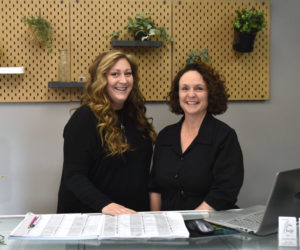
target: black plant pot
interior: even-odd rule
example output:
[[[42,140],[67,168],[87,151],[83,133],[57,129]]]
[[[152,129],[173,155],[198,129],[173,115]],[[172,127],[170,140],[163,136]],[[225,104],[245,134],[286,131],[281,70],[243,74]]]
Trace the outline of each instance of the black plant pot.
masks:
[[[139,32],[138,34],[134,36],[134,39],[138,41],[141,41],[143,39],[141,38],[147,36],[148,35],[142,32]],[[149,39],[145,39],[144,41],[148,40]]]
[[[244,32],[240,32],[236,30],[234,32],[234,42],[233,47],[235,51],[246,53],[244,52],[251,52],[253,51],[254,43],[257,32],[248,33]]]

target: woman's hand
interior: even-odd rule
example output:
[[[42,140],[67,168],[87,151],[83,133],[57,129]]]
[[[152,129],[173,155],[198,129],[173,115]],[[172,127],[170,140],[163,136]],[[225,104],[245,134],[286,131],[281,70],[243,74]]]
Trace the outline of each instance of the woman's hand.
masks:
[[[209,205],[204,201],[194,210],[214,210],[214,208]]]
[[[150,193],[150,210],[153,211],[160,211],[161,209],[161,194],[157,193]]]
[[[102,213],[108,215],[113,215],[113,216],[125,214],[132,214],[137,212],[133,210],[125,207],[116,203],[110,203],[102,209]]]

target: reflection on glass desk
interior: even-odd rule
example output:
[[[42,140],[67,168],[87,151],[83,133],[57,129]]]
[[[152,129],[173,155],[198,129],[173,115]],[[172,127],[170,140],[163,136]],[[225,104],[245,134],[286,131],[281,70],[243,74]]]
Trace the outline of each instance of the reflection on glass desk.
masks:
[[[124,240],[104,241],[91,240],[83,241],[62,241],[16,240],[8,239],[9,234],[23,218],[20,217],[16,218],[2,218],[0,215],[0,234],[5,236],[5,241],[6,245],[0,245],[0,250],[38,250],[43,249],[50,250],[91,250],[95,249],[102,250],[112,250],[116,249],[121,250],[136,250],[141,249],[145,250],[149,249],[154,250],[158,250],[162,249],[165,250],[188,249],[192,250],[201,249],[247,249],[247,250],[252,249],[278,249],[282,250],[289,249],[289,250],[300,249],[299,247],[278,247],[277,235],[275,234],[263,237],[242,233],[224,236],[210,236],[198,238],[171,240],[144,240],[134,241],[132,240],[128,241]],[[199,218],[204,217],[199,214],[195,215],[187,214],[183,214],[185,219]]]

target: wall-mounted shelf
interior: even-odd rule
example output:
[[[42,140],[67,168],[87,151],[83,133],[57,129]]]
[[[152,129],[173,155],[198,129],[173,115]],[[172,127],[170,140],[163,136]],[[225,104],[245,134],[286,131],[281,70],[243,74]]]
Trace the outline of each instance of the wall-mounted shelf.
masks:
[[[127,40],[112,40],[111,43],[112,46],[115,47],[160,47],[162,46],[162,42],[160,41],[145,41]]]
[[[50,81],[52,82],[48,82],[48,87],[51,88],[82,88],[84,87],[86,83],[84,82],[64,82],[54,81]]]
[[[0,74],[24,74],[25,70],[25,67],[0,67]]]

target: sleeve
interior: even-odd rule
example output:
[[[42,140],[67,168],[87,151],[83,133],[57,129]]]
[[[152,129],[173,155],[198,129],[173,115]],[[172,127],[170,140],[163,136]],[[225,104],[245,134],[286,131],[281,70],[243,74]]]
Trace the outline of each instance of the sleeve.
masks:
[[[238,194],[243,183],[244,174],[243,159],[242,153],[238,139],[236,134],[234,130],[231,130],[227,135],[224,140],[219,149],[214,163],[213,172],[213,177],[214,179],[210,190],[204,200],[212,207],[217,210],[222,210],[234,208],[236,203]]]
[[[94,163],[96,149],[99,142],[97,136],[96,119],[92,112],[86,106],[86,109],[77,110],[73,115],[64,130],[64,152],[63,175],[63,180],[65,188],[70,192],[82,203],[93,210],[101,212],[103,207],[112,202],[109,197],[103,194],[100,190],[95,187],[89,178],[90,169]]]

